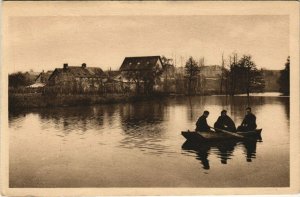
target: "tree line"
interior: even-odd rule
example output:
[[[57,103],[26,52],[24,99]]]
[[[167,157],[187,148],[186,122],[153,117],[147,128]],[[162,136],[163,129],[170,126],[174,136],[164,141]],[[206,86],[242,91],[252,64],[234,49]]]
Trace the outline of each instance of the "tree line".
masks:
[[[219,94],[233,95],[238,94],[247,93],[248,95],[252,92],[262,92],[265,86],[262,70],[257,69],[257,67],[250,55],[244,55],[239,59],[236,53],[231,56],[229,56],[229,60],[227,61],[227,65],[222,55],[222,61],[220,79],[220,83]],[[196,89],[194,81],[201,75],[201,67],[198,62],[195,61],[193,57],[190,57],[186,63],[185,67],[186,77],[188,82],[187,84],[188,88],[188,92],[190,95],[195,94],[195,89]]]
[[[243,55],[240,57],[235,53],[230,55],[226,61],[223,56],[222,57],[220,80],[219,94],[235,96],[234,95],[238,94],[247,94],[248,96],[252,92],[263,92],[265,87],[265,80],[263,74],[263,69],[258,69],[257,66],[253,60],[251,55]],[[203,66],[203,62],[201,60],[198,62],[191,56],[187,61],[185,65],[185,75],[187,82],[187,89],[189,95],[196,95],[197,84],[199,87],[199,83],[195,83],[201,76],[201,66]],[[279,84],[279,91],[284,95],[289,95],[289,70],[290,62],[288,56],[287,62],[284,69],[280,73],[280,77],[277,83]]]
[[[280,77],[278,81],[280,87],[279,90],[282,94],[286,96],[290,95],[290,56],[288,56],[287,61],[285,64],[285,66],[283,70],[281,70],[280,75]]]
[[[232,96],[236,94],[246,94],[248,95],[252,92],[264,92],[265,82],[262,69],[258,69],[257,66],[250,55],[243,55],[240,57],[235,53],[230,55],[226,61],[222,55],[221,68],[221,72],[219,75],[219,94],[230,95]],[[161,57],[162,63],[162,68],[156,68],[151,70],[133,71],[124,72],[125,77],[135,83],[136,87],[136,92],[138,93],[142,92],[146,94],[152,94],[154,90],[154,86],[163,76],[164,80],[164,88],[168,87],[169,79],[171,75],[175,72],[175,66],[172,62],[172,59],[163,56]],[[191,56],[186,62],[184,68],[184,78],[188,95],[195,95],[201,84],[201,69],[204,65],[204,58],[197,61]],[[34,83],[28,76],[26,73],[17,72],[9,75],[9,86],[14,88],[19,87],[25,87]],[[290,58],[288,57],[285,67],[280,73],[280,77],[278,81],[280,92],[285,95],[289,95],[289,78]]]
[[[16,73],[9,74],[9,79],[8,84],[9,82],[9,87],[16,88],[21,87],[25,87],[30,85],[34,83],[34,80],[31,79],[27,73],[18,72]]]

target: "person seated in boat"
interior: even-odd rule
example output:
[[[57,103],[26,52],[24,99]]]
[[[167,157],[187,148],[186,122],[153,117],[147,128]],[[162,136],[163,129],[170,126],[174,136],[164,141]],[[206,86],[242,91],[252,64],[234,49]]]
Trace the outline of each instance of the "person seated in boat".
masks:
[[[246,110],[246,114],[241,124],[237,129],[239,131],[252,131],[256,129],[257,128],[256,121],[256,116],[251,112],[251,108],[249,107],[247,107]]]
[[[227,115],[227,111],[226,110],[222,110],[221,113],[221,117],[220,115],[214,125],[214,128],[219,129],[220,129],[232,132],[236,132],[236,128],[235,124],[231,118]]]
[[[202,116],[200,116],[196,123],[196,128],[195,130],[199,132],[208,131],[210,130],[210,128],[208,124],[207,125],[207,120],[206,120],[209,115],[209,112],[208,111],[204,111]]]

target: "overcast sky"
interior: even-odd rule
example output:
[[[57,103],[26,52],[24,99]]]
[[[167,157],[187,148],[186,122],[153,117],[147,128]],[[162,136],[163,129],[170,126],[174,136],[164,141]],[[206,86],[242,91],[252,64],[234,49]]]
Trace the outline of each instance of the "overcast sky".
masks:
[[[226,59],[233,51],[239,54],[251,54],[257,66],[269,69],[282,69],[289,53],[289,25],[288,16],[113,16],[79,17],[74,16],[62,17],[11,17],[8,28],[9,32],[7,51],[8,52],[9,72],[24,71],[31,69],[35,71],[50,70],[60,67],[65,63],[76,66],[85,63],[92,67],[100,67],[104,70],[119,68],[125,56],[141,56],[164,55],[171,58],[176,56],[176,62],[178,67],[187,57],[192,56],[197,60],[201,57],[205,58],[205,65],[220,64],[222,53]]]

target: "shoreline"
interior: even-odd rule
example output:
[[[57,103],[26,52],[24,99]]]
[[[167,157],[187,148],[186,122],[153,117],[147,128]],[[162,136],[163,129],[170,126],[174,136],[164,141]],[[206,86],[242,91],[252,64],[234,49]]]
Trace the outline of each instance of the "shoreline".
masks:
[[[117,94],[97,95],[86,95],[82,94],[74,95],[54,95],[56,96],[43,95],[40,93],[36,94],[17,94],[9,95],[8,99],[9,101],[9,110],[16,110],[41,108],[58,107],[86,106],[98,105],[105,104],[130,103],[155,99],[160,99],[163,97],[169,97],[166,95],[154,95],[150,96],[142,95],[141,96],[135,95]]]
[[[232,97],[228,95],[196,95],[174,94],[157,94],[149,96],[150,95],[143,95],[121,94],[117,94],[95,95],[97,94],[90,95],[86,94],[70,95],[44,95],[41,93],[33,93],[31,94],[9,94],[9,110],[29,109],[36,108],[61,107],[82,106],[86,106],[106,104],[129,103],[151,100],[166,98],[183,97],[213,96],[224,96]],[[277,95],[272,94],[268,95],[264,95],[253,93],[257,95],[250,95],[250,97],[290,97],[288,96],[279,95],[281,93],[276,93]],[[240,97],[245,97],[248,95],[234,95]]]

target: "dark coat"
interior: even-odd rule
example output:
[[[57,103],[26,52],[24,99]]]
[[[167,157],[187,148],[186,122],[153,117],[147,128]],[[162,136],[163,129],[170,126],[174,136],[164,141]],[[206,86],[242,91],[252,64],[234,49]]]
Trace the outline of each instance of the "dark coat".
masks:
[[[203,114],[202,117],[201,115],[196,123],[196,131],[209,131],[210,129],[209,124],[208,126],[206,118]]]
[[[236,131],[236,127],[234,122],[233,121],[229,116],[225,115],[226,116],[219,116],[217,120],[214,125],[215,128],[217,128],[233,132]]]
[[[241,126],[246,130],[250,131],[248,130],[255,130],[257,128],[256,121],[256,116],[254,114],[250,113],[245,116],[243,121],[242,122]]]

